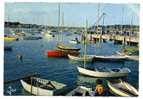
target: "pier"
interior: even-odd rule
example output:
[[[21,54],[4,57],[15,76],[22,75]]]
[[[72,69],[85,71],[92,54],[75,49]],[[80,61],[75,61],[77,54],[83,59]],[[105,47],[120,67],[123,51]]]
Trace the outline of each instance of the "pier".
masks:
[[[92,37],[92,39],[96,41],[101,40],[110,40],[115,42],[113,43],[122,44],[133,45],[137,46],[139,42],[139,38],[138,37],[134,37],[119,35],[115,35],[103,34],[105,35],[97,34],[93,34]]]

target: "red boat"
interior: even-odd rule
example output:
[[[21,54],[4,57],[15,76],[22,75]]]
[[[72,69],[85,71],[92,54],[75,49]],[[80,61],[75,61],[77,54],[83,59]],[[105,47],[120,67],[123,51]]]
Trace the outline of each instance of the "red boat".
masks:
[[[79,52],[75,51],[70,51],[56,50],[51,50],[47,52],[48,57],[68,57],[68,54],[76,56],[79,55]]]
[[[64,57],[65,56],[63,51],[57,50],[51,50],[47,52],[49,58],[50,57]]]

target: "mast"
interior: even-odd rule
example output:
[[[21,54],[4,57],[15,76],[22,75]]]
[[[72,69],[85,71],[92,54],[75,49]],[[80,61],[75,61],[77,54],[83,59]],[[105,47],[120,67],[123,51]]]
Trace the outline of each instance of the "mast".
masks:
[[[61,39],[63,42],[63,38],[62,34],[64,27],[64,12],[62,12],[62,20],[61,27],[62,25],[61,29],[62,27],[61,32]]]
[[[100,9],[99,11],[100,7],[100,4],[98,4],[97,15],[97,19],[99,19],[99,16],[100,12],[99,14]],[[97,22],[97,23],[96,33],[100,32],[98,30],[99,22]]]
[[[99,21],[100,14],[100,4],[98,4],[97,14],[97,18]],[[97,23],[97,30],[96,31],[98,35],[99,32],[99,22],[98,20]],[[100,47],[100,43],[102,41],[100,40],[101,38],[101,34],[99,34],[99,40],[98,47]]]
[[[133,27],[132,29],[133,23],[133,15],[131,18],[130,28],[129,35],[129,46],[130,46],[131,34],[133,31]]]
[[[60,40],[60,36],[59,38],[60,34],[60,2],[58,5],[58,43]]]
[[[124,20],[123,22],[124,16],[124,8],[122,8],[122,20],[121,31],[122,35],[123,33],[123,26]],[[123,46],[123,50],[125,49],[125,45],[126,39],[125,41],[126,37],[124,33],[124,37]]]
[[[86,65],[86,54],[87,50],[86,46],[87,40],[87,33],[88,21],[86,17],[86,24],[84,34],[85,35],[84,38],[85,36],[84,43],[84,69]]]
[[[102,28],[102,34],[103,36],[104,24],[104,20],[105,16],[103,16]],[[102,14],[105,15],[105,13]]]

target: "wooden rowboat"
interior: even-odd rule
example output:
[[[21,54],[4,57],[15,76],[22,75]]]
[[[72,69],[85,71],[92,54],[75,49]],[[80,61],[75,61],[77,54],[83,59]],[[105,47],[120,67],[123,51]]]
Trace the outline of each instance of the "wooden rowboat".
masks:
[[[116,80],[118,81],[108,81],[108,86],[113,94],[120,96],[138,96],[138,93],[137,88],[136,90],[133,86],[126,82],[121,80]]]
[[[43,79],[35,77],[29,77],[29,78],[22,80],[20,80],[23,87],[26,91],[34,95],[45,96],[50,96],[59,95],[66,91],[67,90],[67,86],[64,84],[54,81]]]
[[[114,70],[116,69],[109,71],[105,71],[91,70],[78,66],[77,68],[80,74],[87,75],[85,76],[98,77],[109,78],[112,77],[110,78],[120,77],[124,77],[129,75],[127,74],[131,71],[127,68],[125,68],[118,70]]]
[[[92,62],[93,58],[94,57],[86,55],[85,57],[83,56],[84,57],[75,56],[68,54],[69,59],[76,61],[84,62],[83,61],[85,60],[87,62]]]

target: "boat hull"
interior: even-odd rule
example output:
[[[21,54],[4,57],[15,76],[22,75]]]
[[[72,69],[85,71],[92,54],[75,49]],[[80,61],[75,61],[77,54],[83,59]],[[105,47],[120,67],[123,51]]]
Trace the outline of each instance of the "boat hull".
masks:
[[[77,68],[80,74],[86,75],[87,76],[96,77],[109,78],[121,77],[125,77],[129,75],[127,74],[130,72],[104,72],[96,71],[85,69],[81,67],[78,66]]]
[[[47,52],[48,57],[68,57],[68,54],[75,55],[76,56],[80,54],[79,52],[73,51],[68,51],[56,50],[52,50]]]
[[[49,96],[60,95],[65,92],[67,92],[65,91],[69,88],[64,84],[53,81],[51,81],[53,85],[54,83],[55,87],[54,89],[47,89],[46,84],[45,87],[42,87],[40,84],[38,87],[38,83],[34,85],[32,85],[29,83],[28,83],[30,79],[27,80],[26,81],[24,80],[20,80],[21,83],[24,89],[28,92],[34,95],[43,96]],[[39,79],[41,78],[37,78],[36,77],[37,81],[42,82],[45,84],[48,82],[49,82],[49,80]]]
[[[94,57],[87,56],[86,55],[84,60],[84,57],[80,57],[76,56],[68,55],[69,59],[76,61],[83,62],[81,61],[92,62],[93,58]]]
[[[78,87],[67,94],[66,96],[91,96],[92,90],[92,88],[88,88],[84,86],[78,86]],[[85,94],[88,93],[88,95]]]
[[[91,55],[93,56],[93,60],[96,61],[122,61],[126,60],[126,57],[124,56],[103,56]]]
[[[54,51],[48,51],[47,53],[49,58],[50,57],[65,57],[65,56],[64,52],[56,50],[52,50]]]
[[[120,81],[116,83],[109,81],[108,81],[107,85],[108,83],[108,87],[109,87],[111,92],[116,95],[121,96],[138,96],[138,91],[131,85],[124,81],[120,80]]]
[[[14,41],[19,40],[15,37],[4,37],[4,41]]]
[[[57,47],[58,49],[68,51],[79,51],[80,49],[79,48],[75,48],[63,45],[64,44],[58,44]]]
[[[51,91],[43,89],[33,86],[31,86],[31,85],[27,83],[22,80],[21,79],[21,83],[24,89],[28,92],[34,95],[45,96],[53,96],[54,95],[53,91]]]

